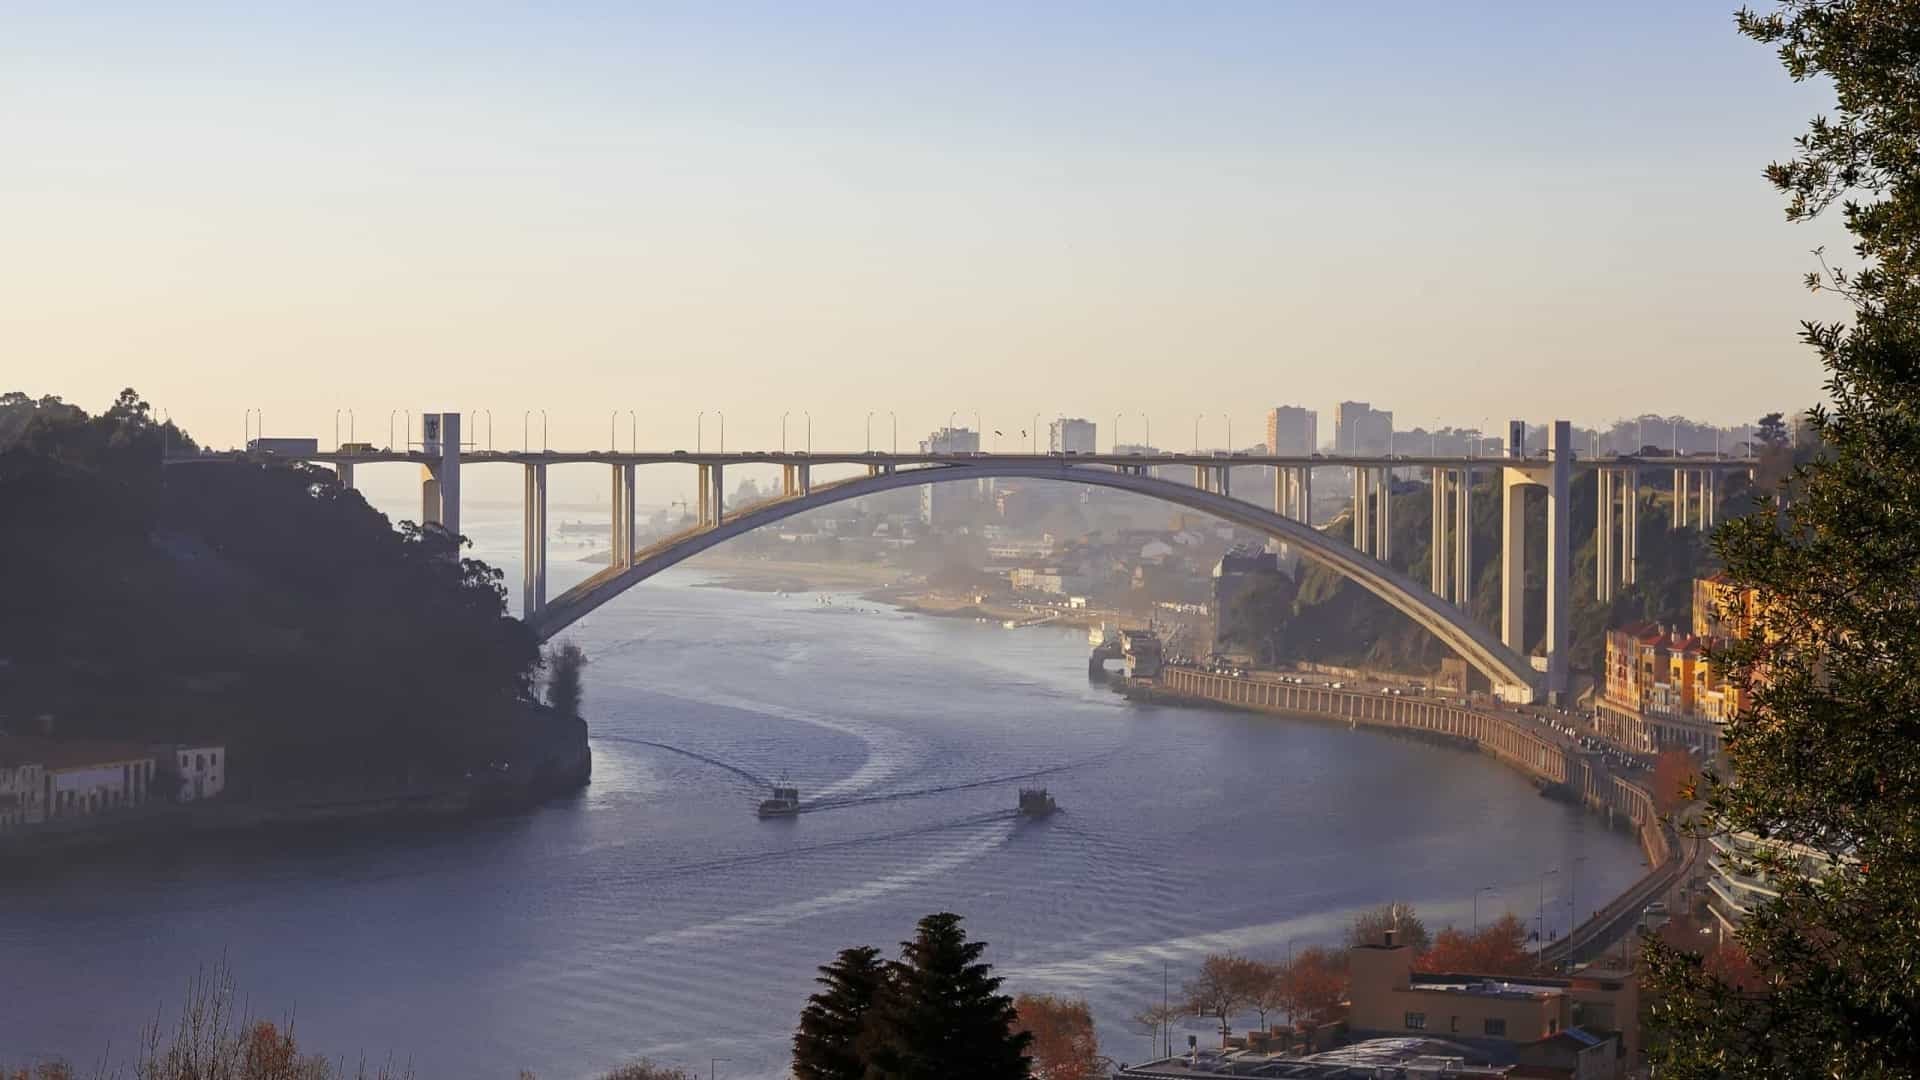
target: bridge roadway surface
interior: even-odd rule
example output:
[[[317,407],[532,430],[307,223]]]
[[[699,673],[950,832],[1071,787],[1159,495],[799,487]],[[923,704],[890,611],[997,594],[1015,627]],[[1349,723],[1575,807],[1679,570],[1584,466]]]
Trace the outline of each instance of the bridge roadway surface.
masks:
[[[461,449],[461,464],[561,465],[566,464],[638,465],[669,464],[724,465],[850,465],[876,467],[1003,464],[1139,467],[1197,466],[1329,468],[1542,467],[1549,463],[1545,453],[1522,457],[1395,454],[1391,455],[1278,455],[1214,452],[1122,453],[1071,454],[1039,452],[920,453],[873,450],[763,451],[521,451]],[[1586,457],[1574,456],[1573,469],[1613,468],[1746,470],[1755,467],[1756,459],[1746,457],[1633,455]],[[290,455],[292,460],[331,464],[411,463],[437,467],[443,456],[422,451],[381,449],[362,452],[334,450]],[[169,458],[168,465],[237,460],[272,460],[276,454],[227,451]]]

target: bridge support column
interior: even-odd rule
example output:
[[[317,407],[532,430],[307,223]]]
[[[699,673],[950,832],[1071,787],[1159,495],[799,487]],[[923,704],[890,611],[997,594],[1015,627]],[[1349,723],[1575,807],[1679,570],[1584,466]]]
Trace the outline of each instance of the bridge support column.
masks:
[[[610,503],[612,516],[610,534],[610,565],[621,568],[631,567],[637,526],[635,502],[635,467],[631,465],[613,465]]]
[[[1673,474],[1673,508],[1671,525],[1675,530],[1687,527],[1689,518],[1688,469],[1676,468]]]
[[[547,533],[547,487],[546,464],[528,464],[524,466],[523,537],[523,586],[522,619],[536,614],[546,607]]]
[[[1456,518],[1454,531],[1455,563],[1454,601],[1462,610],[1470,613],[1472,609],[1472,476],[1472,466],[1464,466],[1457,471]]]
[[[1625,470],[1625,494],[1623,512],[1624,522],[1622,535],[1621,582],[1629,586],[1637,582],[1638,512],[1640,499],[1639,480],[1639,468],[1632,467]]]
[[[710,520],[708,525],[716,527],[724,521],[724,490],[723,467],[717,463],[709,466],[711,489],[709,497]]]
[[[354,464],[350,462],[336,462],[334,466],[338,484],[344,490],[351,490],[354,486]]]
[[[1502,500],[1501,633],[1503,644],[1516,653],[1526,655],[1525,609],[1526,551],[1525,493],[1529,482],[1525,474],[1515,470],[1502,468],[1501,472]]]
[[[1354,465],[1351,470],[1351,502],[1352,546],[1363,555],[1370,552],[1370,531],[1367,524],[1367,474],[1365,469]]]
[[[422,449],[429,457],[438,459],[424,467],[422,481],[422,524],[437,524],[455,537],[460,534],[460,457],[461,419],[459,413],[427,413],[422,417]]]
[[[1217,486],[1213,489],[1216,493],[1231,497],[1231,466],[1223,464],[1217,467]]]
[[[1446,594],[1447,560],[1446,550],[1445,483],[1445,470],[1436,466],[1430,468],[1430,590],[1443,598]]]
[[[1720,473],[1710,469],[1702,469],[1700,475],[1701,502],[1700,515],[1701,529],[1710,531],[1716,527],[1719,495],[1719,487]]]
[[[1391,500],[1392,472],[1390,468],[1378,469],[1374,512],[1376,527],[1375,556],[1383,561],[1390,561],[1392,556],[1391,533]]]
[[[1569,653],[1571,604],[1570,523],[1571,515],[1570,492],[1571,469],[1574,452],[1570,422],[1556,419],[1551,426],[1549,440],[1550,478],[1548,489],[1547,601],[1546,605],[1547,633],[1546,646],[1547,668],[1546,690],[1552,703],[1562,705],[1569,686]]]
[[[1312,481],[1313,471],[1311,465],[1300,466],[1298,489],[1298,520],[1307,525],[1312,526]]]
[[[710,511],[709,502],[711,491],[711,482],[709,474],[710,466],[704,464],[696,465],[697,473],[696,526],[705,529],[710,523]]]
[[[1596,600],[1602,604],[1610,603],[1612,596],[1613,544],[1615,529],[1612,485],[1613,477],[1612,471],[1603,467],[1595,470],[1596,490],[1596,557],[1595,578]]]

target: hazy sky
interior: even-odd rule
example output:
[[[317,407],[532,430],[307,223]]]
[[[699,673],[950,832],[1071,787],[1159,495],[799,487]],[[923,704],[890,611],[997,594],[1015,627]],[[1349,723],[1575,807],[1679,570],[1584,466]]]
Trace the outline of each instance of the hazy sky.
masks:
[[[1823,88],[1791,86],[1768,51],[1737,36],[1724,1],[1379,3],[300,5],[6,4],[0,26],[0,385],[99,407],[129,383],[208,443],[238,442],[246,407],[263,408],[267,434],[332,436],[334,409],[354,409],[359,438],[384,444],[390,408],[493,410],[496,445],[519,445],[523,409],[547,409],[555,446],[605,446],[611,410],[635,410],[643,445],[691,445],[697,410],[725,410],[729,448],[777,446],[782,410],[813,413],[815,445],[859,445],[868,409],[898,412],[903,444],[957,413],[1013,435],[1037,414],[1082,414],[1136,442],[1147,411],[1156,443],[1187,447],[1199,412],[1206,444],[1254,442],[1271,404],[1331,405],[1350,396],[1396,410],[1403,425],[1564,416],[1587,424],[1649,409],[1732,423],[1813,400],[1820,375],[1794,336],[1798,319],[1835,313],[1797,285],[1831,228],[1788,227],[1758,172],[1829,99]]]

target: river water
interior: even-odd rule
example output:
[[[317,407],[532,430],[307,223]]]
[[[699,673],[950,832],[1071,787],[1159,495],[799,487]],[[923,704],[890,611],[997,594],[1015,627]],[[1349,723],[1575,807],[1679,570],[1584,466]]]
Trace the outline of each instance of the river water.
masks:
[[[849,597],[787,596],[722,589],[692,566],[632,589],[570,632],[592,657],[587,680],[596,775],[586,791],[529,813],[475,823],[230,844],[203,851],[137,856],[0,885],[0,1064],[58,1055],[83,1063],[125,1059],[142,1024],[180,996],[195,967],[224,957],[256,1014],[295,1017],[301,1044],[333,1054],[410,1059],[423,1077],[583,1077],[637,1055],[732,1077],[783,1077],[788,1040],[816,967],[850,944],[896,945],[927,912],[957,910],[1014,990],[1050,991],[1089,998],[1108,1053],[1139,1061],[1148,1044],[1125,1020],[1216,950],[1282,955],[1290,944],[1333,943],[1354,910],[1389,900],[1413,901],[1430,926],[1470,923],[1475,889],[1482,921],[1505,909],[1534,921],[1545,883],[1546,926],[1564,933],[1573,889],[1583,911],[1599,905],[1643,872],[1636,845],[1577,810],[1540,798],[1526,781],[1485,757],[1333,726],[1215,710],[1133,706],[1085,679],[1085,633],[915,616]],[[517,589],[517,513],[470,511],[466,528]],[[751,812],[766,783],[784,776],[826,807],[789,820],[758,821]],[[1031,823],[1009,813],[1022,775],[1040,771],[1066,812]],[[593,568],[556,560],[554,592]]]

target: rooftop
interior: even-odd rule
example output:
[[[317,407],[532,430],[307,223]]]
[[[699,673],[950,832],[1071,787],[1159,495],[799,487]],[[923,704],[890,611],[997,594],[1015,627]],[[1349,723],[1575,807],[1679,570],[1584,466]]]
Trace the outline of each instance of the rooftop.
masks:
[[[40,764],[50,771],[105,765],[153,758],[155,753],[140,744],[99,740],[59,740],[29,736],[0,736],[0,767],[15,767],[28,764]]]

